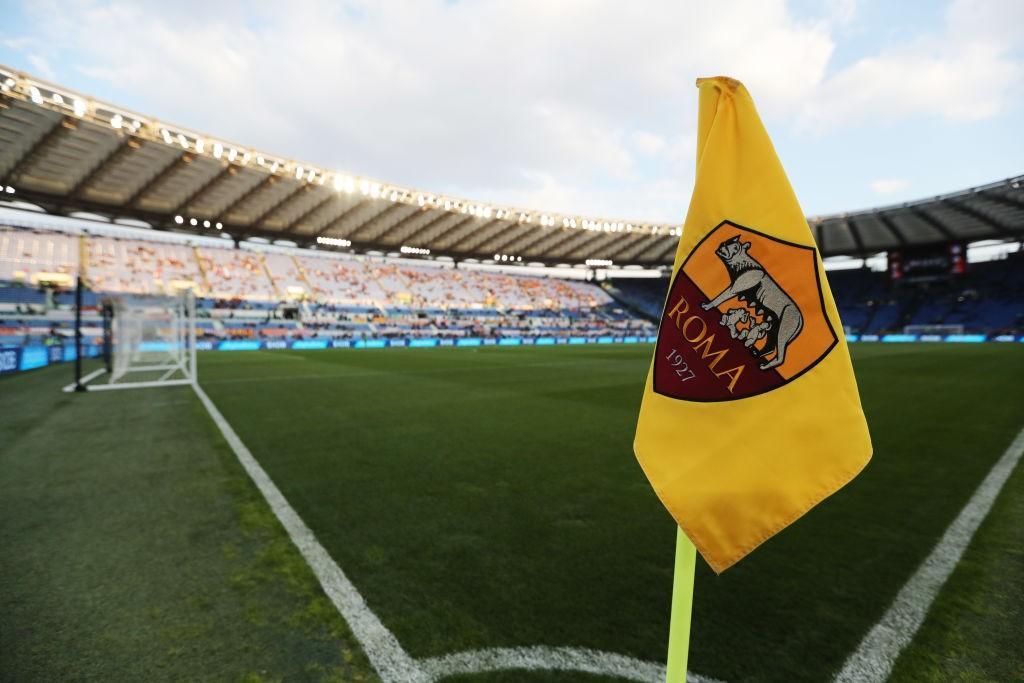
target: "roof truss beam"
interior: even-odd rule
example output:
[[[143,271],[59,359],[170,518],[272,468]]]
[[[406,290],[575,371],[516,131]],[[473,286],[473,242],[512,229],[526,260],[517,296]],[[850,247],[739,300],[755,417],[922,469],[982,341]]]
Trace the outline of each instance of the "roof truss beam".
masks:
[[[521,255],[525,255],[533,248],[541,245],[552,238],[553,236],[561,234],[561,232],[552,228],[552,232],[548,232],[543,228],[537,228],[533,231],[528,230],[526,235],[518,242],[508,247],[507,250],[510,254]]]
[[[620,247],[609,253],[604,257],[614,261],[634,248],[635,246],[643,241],[643,236],[639,234],[630,234],[629,238],[625,239]]]
[[[425,236],[429,236],[431,230],[440,225],[445,221],[451,219],[455,214],[439,211],[437,215],[418,227],[406,234],[401,241],[407,244],[414,245]],[[425,241],[430,242],[430,238]]]
[[[176,206],[170,212],[171,215],[178,215],[194,202],[209,191],[216,187],[229,178],[237,174],[237,170],[233,165],[229,163],[222,168],[220,172],[209,181],[204,183],[199,187],[187,196]]]
[[[950,198],[945,198],[943,203],[964,215],[968,216],[980,222],[990,228],[999,236],[1009,236],[1012,232],[1009,226],[989,215],[961,201]]]
[[[603,239],[587,244],[584,251],[580,255],[580,259],[584,261],[591,258],[598,259],[608,259],[609,249],[614,248],[616,244],[628,242],[626,233],[603,233]]]
[[[302,213],[283,228],[282,233],[288,235],[292,234],[297,227],[337,197],[337,195],[327,190],[327,196],[321,200],[314,203],[312,207]]]
[[[529,231],[525,230],[516,222],[512,221],[504,228],[496,233],[493,238],[483,245],[481,245],[481,253],[487,253],[491,252],[500,254],[505,253],[515,253],[508,249],[513,244],[523,239],[524,233],[529,234]]]
[[[823,257],[827,254],[827,230],[825,222],[819,222],[816,237],[820,255]]]
[[[404,217],[400,221],[390,228],[388,236],[396,245],[400,245],[407,236],[417,230],[415,223],[417,219],[427,216],[427,224],[436,219],[430,217],[429,210],[425,206]]]
[[[449,249],[454,248],[463,237],[469,234],[474,228],[475,216],[468,215],[447,226],[446,226],[438,236],[438,243],[447,244]],[[431,240],[427,240],[428,244]]]
[[[124,205],[127,207],[137,208],[140,201],[144,197],[152,190],[184,166],[191,163],[194,158],[187,152],[182,152],[174,158],[159,172],[135,191],[126,201]]]
[[[71,119],[67,117],[60,117],[51,128],[38,139],[18,160],[4,177],[2,183],[12,183],[16,182],[36,157],[57,143],[67,132],[76,128],[77,124]]]
[[[371,200],[367,198],[358,201],[348,208],[344,210],[341,214],[310,237],[310,241],[315,242],[316,238],[323,236],[327,233],[332,231],[342,225],[344,221],[366,206]]]
[[[504,222],[504,219],[499,219],[495,218],[488,221],[477,228],[477,235],[475,239],[471,240],[458,250],[468,253],[474,253],[478,251],[484,252],[483,246],[488,243],[493,242],[497,236],[501,235],[501,230],[490,231],[494,226]],[[452,249],[460,246],[456,244],[451,244]]]
[[[500,249],[494,250],[503,253],[519,255],[523,254],[530,248],[551,234],[544,228],[516,222],[514,225],[519,228],[519,232],[517,236],[508,243],[502,245]]]
[[[656,252],[656,257],[652,259],[652,263],[661,263],[674,256],[678,248],[678,240],[671,240],[664,248]]]
[[[543,256],[546,254],[556,253],[561,246],[575,238],[580,234],[576,231],[567,229],[557,230],[552,234],[548,236],[546,240],[534,246],[538,255]]]
[[[658,238],[648,235],[642,235],[632,248],[625,252],[621,256],[621,261],[628,263],[633,263],[640,262],[640,257],[644,254],[652,250],[657,244],[661,243]],[[666,241],[669,242],[675,247],[678,243],[676,239],[670,239]]]
[[[171,230],[209,236],[210,230],[192,229],[186,225],[176,225],[170,215],[162,212],[108,204],[87,200],[78,200],[75,209],[107,217],[112,221],[119,218],[129,218],[146,221],[159,230]],[[60,215],[65,197],[20,189],[18,195],[25,200],[38,205],[50,213]],[[223,223],[223,230],[237,240],[241,238],[253,236],[273,240],[281,237],[277,231],[267,231],[232,223]]]
[[[1007,195],[994,190],[977,191],[976,195],[990,201],[998,203],[1002,205],[1017,209],[1024,209],[1024,199],[1014,195]]]
[[[216,219],[221,222],[226,222],[228,216],[249,199],[262,190],[278,182],[278,178],[273,175],[267,175],[247,190],[243,191],[238,197],[233,200],[223,209],[219,213]]]
[[[585,245],[593,242],[600,238],[609,234],[604,232],[596,231],[576,231],[573,236],[581,238],[575,240],[569,239],[555,248],[549,249],[548,252],[552,258],[561,259],[569,259],[573,256],[575,251],[581,248]]]
[[[68,199],[78,199],[82,197],[85,191],[93,181],[105,172],[132,154],[141,147],[141,143],[129,133],[111,152],[84,175],[68,193]]]
[[[910,207],[912,213],[941,234],[946,240],[953,240],[955,239],[951,230],[943,223],[920,207]]]
[[[266,218],[292,201],[302,193],[311,190],[310,185],[301,181],[295,189],[287,193],[276,202],[272,202],[270,206],[250,221],[250,225],[256,227],[263,223]]]
[[[395,203],[374,214],[346,234],[345,238],[354,241],[364,241],[372,234],[372,230],[376,223],[394,214],[407,206],[403,204]]]
[[[854,242],[857,254],[861,256],[865,255],[865,247],[858,227],[852,217],[848,217],[843,220]]]
[[[880,211],[875,214],[877,219],[887,230],[901,247],[905,247],[908,243],[906,238],[889,215],[885,212]]]

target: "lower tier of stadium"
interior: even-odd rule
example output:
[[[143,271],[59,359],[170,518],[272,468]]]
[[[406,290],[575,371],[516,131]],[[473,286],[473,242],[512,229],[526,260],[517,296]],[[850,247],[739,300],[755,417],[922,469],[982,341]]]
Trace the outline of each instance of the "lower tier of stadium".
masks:
[[[106,295],[149,295],[191,288],[198,298],[197,328],[202,349],[218,342],[257,342],[272,346],[303,342],[336,347],[365,342],[373,346],[407,339],[469,344],[508,339],[532,340],[621,337],[647,338],[656,330],[651,320],[619,304],[602,288],[581,280],[524,276],[455,267],[452,263],[362,257],[246,244],[237,250],[208,242],[196,244],[0,227],[0,344],[27,344],[68,338],[73,315],[74,283],[80,274],[89,288],[83,300],[87,313],[86,337],[98,338],[96,310]]]
[[[894,282],[887,273],[865,269],[827,271],[827,276],[848,336],[879,336],[903,334],[909,329],[923,329],[928,337],[927,328],[990,338],[1024,334],[1024,252],[1017,251],[1000,260],[971,263],[964,274],[918,282]],[[617,299],[654,318],[660,315],[665,296],[667,280],[617,281],[607,289]]]
[[[69,346],[73,333],[75,282],[80,275],[86,284],[84,334],[92,347],[102,335],[97,310],[107,295],[148,295],[190,289],[197,295],[198,349],[315,348],[502,345],[648,341],[654,337],[668,278],[618,278],[601,282],[515,274],[515,267],[490,271],[452,262],[359,256],[243,242],[233,248],[229,241],[119,228],[96,232],[0,226],[0,346],[27,348],[18,364],[32,366],[69,357],[72,351],[41,347]],[[849,340],[873,341],[1017,341],[1024,332],[1024,253],[1018,251],[1001,260],[971,264],[964,274],[922,282],[895,282],[885,273],[866,269],[829,271],[828,275]]]

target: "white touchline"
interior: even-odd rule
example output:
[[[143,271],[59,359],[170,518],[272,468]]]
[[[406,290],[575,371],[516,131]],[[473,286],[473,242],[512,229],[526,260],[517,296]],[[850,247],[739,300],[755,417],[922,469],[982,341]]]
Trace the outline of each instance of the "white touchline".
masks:
[[[895,600],[879,622],[869,631],[856,650],[847,660],[835,679],[836,683],[880,683],[888,678],[900,653],[911,640],[923,622],[931,604],[959,561],[976,531],[989,512],[1002,488],[1024,453],[1024,429],[1022,429],[990,471],[932,551],[896,596]]]
[[[418,660],[412,658],[368,606],[355,587],[291,506],[207,395],[197,383],[192,387],[217,427],[289,536],[313,571],[323,589],[349,626],[384,683],[425,683],[458,674],[513,669],[579,671],[654,683],[664,682],[664,665],[615,654],[582,648],[562,647],[497,648],[471,651]],[[722,683],[716,680],[688,672],[687,681],[694,683]]]
[[[287,501],[203,390],[196,384],[195,391],[216,425],[290,537],[313,571],[324,590],[345,620],[383,681],[427,682],[429,678],[401,646],[395,637],[369,608],[360,594]]]

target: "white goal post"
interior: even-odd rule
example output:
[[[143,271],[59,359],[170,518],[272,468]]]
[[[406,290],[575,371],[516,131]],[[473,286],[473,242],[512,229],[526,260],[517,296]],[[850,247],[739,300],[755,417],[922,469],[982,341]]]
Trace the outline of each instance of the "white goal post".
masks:
[[[195,297],[190,289],[175,296],[144,296],[128,295],[116,298],[110,302],[111,320],[105,331],[106,339],[110,353],[108,382],[85,385],[91,391],[195,384],[197,382]]]

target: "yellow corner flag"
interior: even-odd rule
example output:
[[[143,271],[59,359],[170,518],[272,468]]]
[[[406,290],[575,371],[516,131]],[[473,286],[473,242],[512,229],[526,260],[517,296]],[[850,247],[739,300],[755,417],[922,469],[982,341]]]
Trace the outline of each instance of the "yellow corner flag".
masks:
[[[839,316],[807,223],[747,89],[736,80],[722,77],[698,80],[699,96],[696,179],[642,402],[634,445],[636,456],[662,502],[713,570],[722,572],[853,478],[870,459],[871,445]]]

